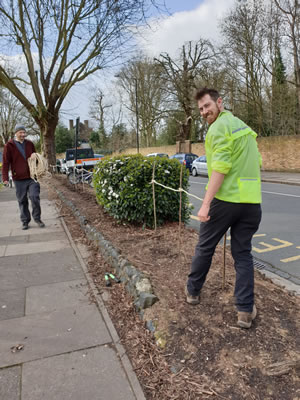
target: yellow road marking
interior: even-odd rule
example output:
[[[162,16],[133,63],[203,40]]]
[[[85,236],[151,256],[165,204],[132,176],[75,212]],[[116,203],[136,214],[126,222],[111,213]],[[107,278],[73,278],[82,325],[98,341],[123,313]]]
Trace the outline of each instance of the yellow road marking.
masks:
[[[300,255],[296,256],[280,260],[280,261],[285,263],[298,260],[300,259]],[[297,249],[300,249],[300,246],[296,246]]]
[[[259,237],[264,237],[267,235],[265,234],[256,234],[253,236],[254,238]]]
[[[295,261],[300,259],[300,255],[292,257],[288,258],[279,260],[284,263],[289,263],[287,262]]]
[[[259,242],[260,246],[261,245],[266,247],[264,249],[260,249],[256,247],[253,246],[253,250],[258,253],[263,253],[272,251],[283,248],[291,246],[293,246],[293,243],[275,238],[272,238],[272,240],[273,240],[283,244],[279,245],[277,245],[277,246],[263,242]]]

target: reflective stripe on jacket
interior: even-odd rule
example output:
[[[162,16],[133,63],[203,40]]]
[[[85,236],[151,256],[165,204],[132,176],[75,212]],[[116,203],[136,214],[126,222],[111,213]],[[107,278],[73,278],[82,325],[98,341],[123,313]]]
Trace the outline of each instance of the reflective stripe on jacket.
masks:
[[[234,116],[228,111],[222,111],[214,123],[210,126],[206,136],[205,145],[209,178],[213,170],[226,175],[223,183],[215,197],[220,200],[237,203],[261,203],[261,182],[260,178],[261,156],[258,150],[256,139],[257,134],[241,120]]]

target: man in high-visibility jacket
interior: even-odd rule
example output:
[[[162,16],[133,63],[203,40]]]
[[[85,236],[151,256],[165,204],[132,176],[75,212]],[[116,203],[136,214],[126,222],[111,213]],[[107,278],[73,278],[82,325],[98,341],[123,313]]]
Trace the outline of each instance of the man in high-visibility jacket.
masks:
[[[212,259],[216,246],[229,228],[231,229],[231,250],[235,265],[236,273],[235,293],[236,305],[238,312],[238,326],[249,329],[257,313],[254,301],[254,270],[251,252],[251,243],[253,235],[258,229],[261,219],[261,186],[260,175],[261,157],[257,147],[256,138],[256,133],[242,121],[224,109],[223,102],[218,92],[214,89],[203,88],[198,90],[195,97],[201,115],[210,125],[206,136],[205,145],[209,179],[202,205],[198,213],[199,220],[201,221],[199,239],[192,262],[191,269],[185,290],[187,303],[197,305],[200,301],[200,292],[210,268]]]

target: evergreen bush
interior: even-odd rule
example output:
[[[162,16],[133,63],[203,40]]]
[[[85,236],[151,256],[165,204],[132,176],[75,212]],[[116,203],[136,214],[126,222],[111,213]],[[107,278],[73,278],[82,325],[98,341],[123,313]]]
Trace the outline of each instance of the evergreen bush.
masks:
[[[146,157],[139,155],[122,156],[105,159],[97,164],[94,170],[94,185],[98,203],[106,209],[115,219],[125,221],[142,224],[150,227],[154,227],[152,179],[153,165],[155,160],[155,180],[160,183],[171,188],[178,189],[180,185],[180,176],[181,164],[176,160],[157,157]],[[156,214],[158,226],[167,221],[178,221],[179,217],[179,209],[180,197],[179,193],[169,190],[155,184]],[[191,212],[187,195],[182,192],[182,221],[187,222]],[[182,179],[182,186],[184,190],[188,190],[188,182],[189,174],[188,170],[184,167]]]

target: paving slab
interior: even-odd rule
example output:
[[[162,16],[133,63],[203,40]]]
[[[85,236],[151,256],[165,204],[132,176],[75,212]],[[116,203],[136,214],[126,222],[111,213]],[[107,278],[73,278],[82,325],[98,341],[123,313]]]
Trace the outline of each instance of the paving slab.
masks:
[[[4,237],[12,235],[11,234],[12,229],[11,226],[6,226],[2,224],[0,226],[0,237]]]
[[[2,188],[0,195],[0,200],[1,204],[3,202],[11,201],[15,199],[16,199],[16,197],[15,190],[10,188],[11,189]]]
[[[0,321],[0,367],[10,366],[42,358],[109,343],[112,341],[105,324],[100,315],[99,311],[95,305],[91,304],[84,306],[67,308],[57,311],[26,316],[24,317]],[[24,345],[23,350],[13,353],[11,348],[20,344]]]
[[[0,235],[0,246],[4,246],[11,244],[23,244],[28,243],[29,239],[29,235],[23,235],[25,234],[16,237],[14,236],[5,236],[1,237]]]
[[[3,245],[1,246],[0,247],[0,257],[3,257],[5,253],[6,247],[7,246]]]
[[[34,231],[24,231],[20,235],[16,236],[0,236],[0,246],[15,244],[21,244],[39,242],[43,242],[54,240],[61,240],[66,239],[65,233],[61,230],[56,230],[50,233],[48,229],[43,230],[39,229]],[[29,232],[25,234],[24,232]]]
[[[19,215],[13,215],[6,210],[3,210],[1,207],[1,222],[6,225],[9,224],[9,225],[13,224],[15,226],[20,225],[21,223]]]
[[[89,288],[85,278],[80,280],[76,280],[56,283],[52,284],[30,287],[26,289],[26,307],[25,314],[27,315],[65,309],[65,307],[77,307],[84,304],[89,304],[90,302],[88,295]],[[0,295],[0,301],[1,299],[1,293]]]
[[[84,274],[80,265],[71,248],[67,248],[56,252],[42,253],[5,257],[0,257],[0,290],[7,290],[19,288],[25,288],[30,286],[54,283],[84,278]]]
[[[8,368],[0,369],[0,400],[20,400],[21,396],[21,366]]]
[[[40,242],[29,243],[25,246],[21,246],[17,244],[9,245],[6,248],[4,256],[22,255],[39,253],[50,252],[55,252],[70,247],[70,243],[68,239],[63,239],[61,240],[55,240],[44,242]]]
[[[45,221],[46,227],[44,228],[39,228],[34,222],[30,222],[29,227],[29,228],[26,232],[27,235],[33,235],[40,234],[44,232],[52,233],[61,232],[62,228],[60,222],[56,219],[53,219]],[[21,228],[21,224],[19,221],[14,227],[11,223],[12,228],[10,232],[11,237],[12,236],[17,236],[24,235],[24,232]],[[0,236],[6,236],[8,236],[3,234],[1,235],[1,230],[0,232]]]
[[[18,215],[19,217],[19,208],[17,200],[15,196],[12,196],[12,198],[3,198],[1,202],[1,209],[7,209],[11,210],[11,212]],[[53,216],[57,216],[59,214],[58,213],[53,202],[46,199],[41,199],[41,210],[43,214],[44,215],[48,214]],[[1,199],[4,194],[4,190],[1,190]],[[29,208],[31,211],[31,202],[29,199]]]
[[[1,190],[1,194],[0,198],[1,204],[1,209],[5,207],[9,207],[18,210],[18,204],[15,195],[14,198],[9,198],[12,196],[6,196],[5,198],[5,194],[6,194],[4,190]]]
[[[46,242],[52,241],[53,239],[63,241],[61,240],[66,240],[66,237],[65,232],[62,231],[48,232],[48,230],[41,229],[39,233],[35,232],[35,233],[28,236],[28,241],[29,243]]]
[[[19,209],[18,204],[16,198],[15,200],[1,201],[1,207],[2,211],[3,209],[7,210],[11,210],[11,213],[19,215]],[[1,190],[1,198],[3,193]]]
[[[20,289],[4,290],[0,290],[0,320],[4,320],[12,318],[17,318],[21,317],[25,315],[25,288],[18,288]]]
[[[22,400],[80,400],[84,399],[93,400],[134,400],[136,399],[129,385],[124,372],[119,363],[114,349],[108,346],[103,346],[96,348],[57,356],[46,359],[30,362],[24,365],[23,369],[22,384]]]

